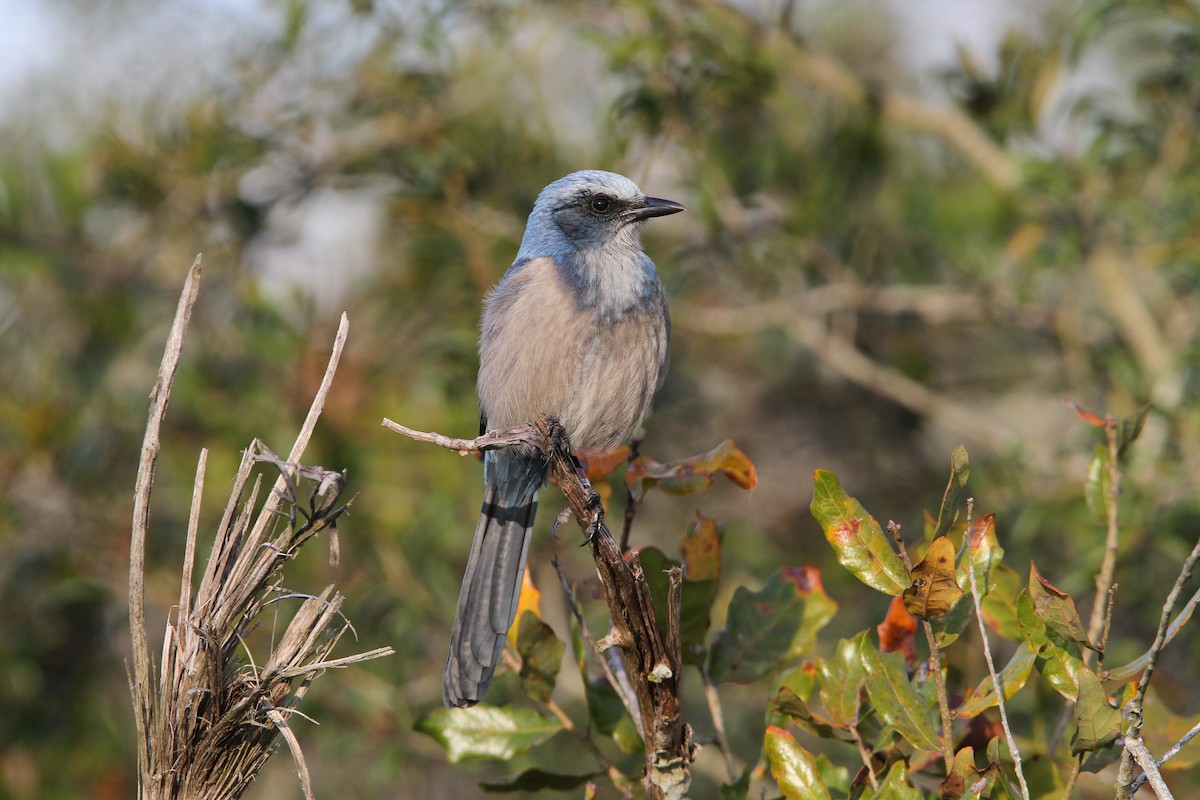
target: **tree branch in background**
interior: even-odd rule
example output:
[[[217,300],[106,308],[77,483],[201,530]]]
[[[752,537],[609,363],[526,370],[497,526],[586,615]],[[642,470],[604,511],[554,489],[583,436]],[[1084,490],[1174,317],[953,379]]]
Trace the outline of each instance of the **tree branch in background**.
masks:
[[[412,430],[385,419],[383,426],[420,441],[433,443],[461,453],[521,444],[535,444],[546,458],[550,475],[555,478],[580,528],[590,537],[589,542],[609,609],[613,629],[598,643],[602,649],[619,645],[634,688],[643,734],[645,763],[643,784],[648,798],[685,798],[690,784],[690,767],[694,754],[690,726],[681,720],[681,665],[679,630],[679,592],[675,588],[668,597],[668,631],[661,631],[656,621],[649,588],[635,552],[627,562],[603,519],[598,495],[581,479],[571,455],[569,442],[557,420],[543,417],[534,425],[524,425],[466,440]]]
[[[314,678],[322,672],[392,653],[390,646],[332,660],[327,657],[349,625],[339,610],[344,598],[329,586],[317,597],[290,592],[281,587],[282,569],[304,543],[323,531],[331,536],[348,504],[341,504],[342,474],[298,464],[324,404],[349,327],[344,314],[326,372],[288,461],[282,461],[256,440],[245,451],[199,587],[193,598],[191,581],[207,452],[201,451],[190,509],[177,623],[167,623],[158,682],[155,687],[145,634],[144,583],[150,495],[162,424],[187,325],[199,289],[200,261],[197,257],[186,281],[152,398],[137,482],[130,561],[130,612],[134,664],[131,685],[138,730],[139,796],[144,800],[214,800],[240,797],[283,737],[293,755],[305,798],[313,798],[307,766],[289,721]],[[261,668],[255,664],[245,641],[265,607],[284,598],[304,599]],[[256,463],[271,463],[281,474],[254,517],[254,509],[262,483],[261,475],[245,497],[250,474]],[[314,486],[304,502],[298,491],[301,480]],[[242,664],[237,654],[244,648],[250,664]]]

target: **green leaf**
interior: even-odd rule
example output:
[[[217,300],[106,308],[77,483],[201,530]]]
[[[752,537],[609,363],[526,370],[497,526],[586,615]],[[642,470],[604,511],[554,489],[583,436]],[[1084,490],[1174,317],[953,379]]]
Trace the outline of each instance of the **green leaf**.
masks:
[[[1147,417],[1153,406],[1149,404],[1143,406],[1136,412],[1121,419],[1117,431],[1117,439],[1118,461],[1124,458],[1127,448],[1133,443],[1143,430]]]
[[[845,727],[814,712],[798,694],[787,686],[780,686],[768,709],[768,716],[772,719],[785,718],[802,729],[819,737],[848,742],[853,741],[853,737]]]
[[[1115,741],[1119,733],[1122,719],[1120,711],[1109,704],[1107,696],[1099,680],[1091,670],[1083,669],[1078,673],[1079,693],[1074,710],[1075,730],[1071,739],[1072,754],[1076,755],[1106,747]]]
[[[832,657],[820,661],[816,667],[820,683],[819,697],[828,717],[837,725],[848,727],[855,725],[859,719],[860,696],[865,676],[860,649],[860,639],[841,639]]]
[[[486,758],[508,760],[549,738],[562,729],[558,721],[545,717],[532,709],[509,706],[499,707],[481,704],[470,708],[439,708],[421,717],[414,725],[415,729],[432,737],[447,750],[448,760],[453,763],[472,758]]]
[[[746,489],[753,489],[757,483],[756,471],[752,462],[731,440],[726,440],[706,453],[663,464],[641,456],[634,459],[625,473],[626,485],[635,501],[640,503],[651,488],[657,488],[667,495],[686,495],[703,491],[710,487],[716,474],[722,473],[737,486]]]
[[[703,644],[711,622],[711,608],[717,592],[718,584],[716,579],[689,580],[685,570],[680,599],[680,626],[681,654],[684,663],[697,666],[704,663],[706,652]],[[662,632],[668,630],[667,610],[668,606],[669,578],[667,573],[670,568],[681,566],[679,562],[669,559],[662,551],[648,546],[639,551],[638,556],[651,592],[656,620]]]
[[[893,763],[885,778],[881,783],[878,791],[874,796],[874,800],[921,800],[921,792],[909,783],[906,763],[901,760]]]
[[[983,771],[976,770],[974,762],[974,751],[972,747],[966,746],[959,750],[955,755],[950,773],[939,785],[939,797],[958,798],[964,799],[989,797],[999,774],[998,764],[991,764]]]
[[[983,619],[988,626],[1005,638],[1014,641],[1021,641],[1022,635],[1017,618],[1017,599],[1023,590],[1020,573],[1004,564],[996,564],[991,571],[992,586],[986,597],[982,598],[981,607]]]
[[[724,784],[719,788],[718,795],[718,800],[746,800],[749,794],[752,771],[751,767],[747,766],[743,770],[740,776],[736,782],[731,784]]]
[[[959,512],[959,506],[965,493],[970,473],[970,465],[967,450],[963,445],[957,445],[951,454],[951,475],[944,493],[936,525],[926,540],[931,542],[937,538],[947,534],[957,519]]]
[[[825,594],[815,569],[808,567],[780,569],[771,575],[759,591],[753,592],[742,586],[736,590],[729,604],[726,627],[718,633],[710,649],[707,667],[708,676],[715,682],[749,683],[772,671],[792,651],[794,642],[801,637],[815,637],[817,628],[827,622],[836,606]]]
[[[1093,456],[1089,463],[1084,490],[1086,504],[1088,509],[1097,520],[1104,522],[1107,518],[1107,509],[1110,487],[1109,474],[1110,455],[1106,445],[1096,445]]]
[[[603,774],[599,772],[579,775],[554,773],[532,768],[524,771],[510,781],[484,782],[479,785],[485,793],[511,793],[520,791],[529,792],[544,790],[567,791],[575,789]]]
[[[866,686],[872,705],[882,720],[919,750],[935,751],[940,750],[933,705],[917,691],[907,676],[903,656],[897,652],[882,654],[875,648],[865,632],[858,637],[858,645],[866,679]]]
[[[1022,642],[1011,658],[1009,662],[999,673],[1000,680],[1004,690],[1004,700],[1010,699],[1025,685],[1037,659],[1037,651],[1029,642]],[[992,677],[988,674],[973,691],[968,698],[956,711],[959,719],[968,719],[997,704],[997,692]]]
[[[784,797],[790,800],[831,800],[831,796],[820,776],[816,762],[812,754],[799,745],[792,734],[785,729],[772,725],[765,730],[764,751],[770,770]]]
[[[1152,753],[1161,754],[1180,741],[1194,727],[1200,723],[1200,716],[1194,715],[1183,717],[1172,712],[1170,704],[1151,686],[1147,694],[1143,710],[1144,722],[1142,732],[1145,743]],[[1200,762],[1200,748],[1194,740],[1161,766],[1162,771],[1190,769]]]
[[[545,623],[533,612],[528,610],[522,613],[518,621],[517,649],[522,661],[520,675],[523,690],[530,699],[540,702],[548,700],[553,692],[565,649],[565,645]]]
[[[1048,582],[1037,569],[1035,564],[1031,562],[1029,585],[1029,591],[1034,610],[1050,630],[1056,633],[1063,638],[1088,648],[1092,647],[1084,630],[1082,621],[1072,598]]]
[[[859,502],[844,492],[836,476],[830,472],[818,469],[815,473],[814,495],[810,508],[814,517],[821,526],[841,565],[870,587],[889,595],[900,595],[912,582],[907,571],[877,521],[869,515]]]
[[[1048,683],[1066,699],[1074,701],[1078,695],[1078,672],[1084,668],[1080,646],[1075,642],[1065,639],[1047,627],[1040,616],[1035,611],[1029,593],[1026,589],[1017,598],[1017,615],[1023,638],[1036,653],[1036,666]]]

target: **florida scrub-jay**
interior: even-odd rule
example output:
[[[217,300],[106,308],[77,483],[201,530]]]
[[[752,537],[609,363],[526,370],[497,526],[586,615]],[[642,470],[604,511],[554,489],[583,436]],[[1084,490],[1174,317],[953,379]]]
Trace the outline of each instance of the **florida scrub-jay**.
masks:
[[[611,450],[633,434],[643,421],[664,378],[668,357],[669,320],[666,302],[653,262],[641,249],[640,232],[645,219],[683,211],[678,203],[645,196],[632,180],[610,172],[589,170],[573,173],[545,187],[534,205],[515,261],[484,301],[477,386],[483,432],[505,428],[552,415],[560,420],[573,447],[586,450]],[[475,705],[487,690],[515,615],[539,492],[547,467],[536,448],[519,446],[485,452],[485,494],[454,618],[443,687],[443,702],[452,707]]]

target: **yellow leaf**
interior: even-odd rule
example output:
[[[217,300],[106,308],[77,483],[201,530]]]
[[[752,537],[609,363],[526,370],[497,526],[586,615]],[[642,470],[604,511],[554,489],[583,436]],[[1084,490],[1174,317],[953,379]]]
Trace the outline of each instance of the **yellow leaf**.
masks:
[[[903,601],[906,608],[913,615],[927,618],[944,615],[963,593],[956,580],[955,551],[954,545],[948,537],[941,536],[931,544],[923,560],[912,569],[913,584],[903,592]]]
[[[509,643],[515,648],[517,644],[518,621],[524,611],[530,611],[541,620],[540,602],[541,592],[533,583],[528,566],[526,566],[523,576],[521,590],[518,601],[518,606],[514,618],[514,623],[510,628],[507,635]]]

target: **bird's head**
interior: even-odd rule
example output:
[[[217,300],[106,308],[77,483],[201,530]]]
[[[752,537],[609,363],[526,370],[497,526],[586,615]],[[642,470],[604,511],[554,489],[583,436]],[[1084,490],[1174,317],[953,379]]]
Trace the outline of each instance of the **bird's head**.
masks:
[[[626,250],[640,251],[640,224],[649,218],[672,214],[684,210],[684,206],[671,201],[645,196],[633,181],[619,174],[597,170],[586,170],[573,173],[550,184],[542,190],[531,213],[520,253],[529,256],[549,255],[553,250],[566,246],[575,251]]]

